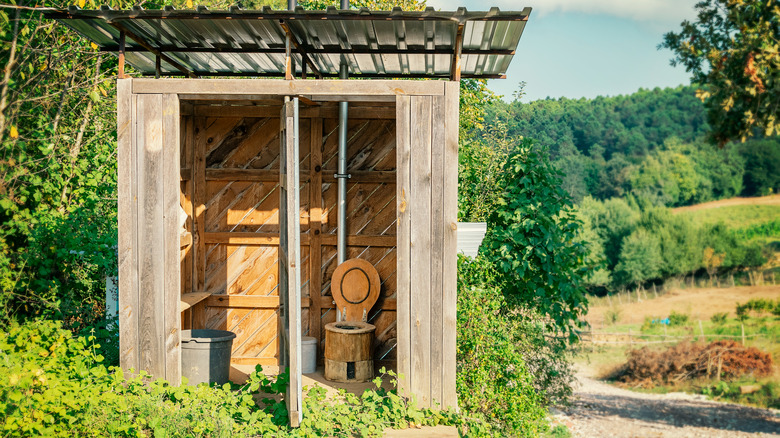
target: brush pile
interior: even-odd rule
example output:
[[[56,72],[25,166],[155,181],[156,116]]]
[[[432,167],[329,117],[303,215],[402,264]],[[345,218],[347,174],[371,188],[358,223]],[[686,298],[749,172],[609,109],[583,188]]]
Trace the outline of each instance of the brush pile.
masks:
[[[628,361],[613,373],[612,377],[621,382],[634,386],[651,387],[657,384],[665,384],[674,383],[689,379],[705,378],[729,379],[748,374],[758,377],[771,374],[773,364],[771,355],[753,347],[745,347],[735,341],[723,340],[707,344],[683,342],[662,351],[655,351],[645,347],[627,352]]]

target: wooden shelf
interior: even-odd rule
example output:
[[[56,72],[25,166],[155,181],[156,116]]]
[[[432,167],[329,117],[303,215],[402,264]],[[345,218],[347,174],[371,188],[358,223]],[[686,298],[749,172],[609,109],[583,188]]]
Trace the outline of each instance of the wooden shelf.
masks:
[[[194,306],[198,303],[206,299],[212,295],[207,292],[196,292],[194,293],[187,293],[182,295],[180,301],[180,313]]]

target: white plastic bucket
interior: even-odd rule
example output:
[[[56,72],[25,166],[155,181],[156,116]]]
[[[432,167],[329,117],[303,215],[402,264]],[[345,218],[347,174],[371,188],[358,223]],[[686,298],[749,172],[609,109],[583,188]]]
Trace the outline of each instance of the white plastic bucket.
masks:
[[[317,366],[317,340],[313,337],[301,337],[302,357],[302,374],[308,374],[316,372]]]

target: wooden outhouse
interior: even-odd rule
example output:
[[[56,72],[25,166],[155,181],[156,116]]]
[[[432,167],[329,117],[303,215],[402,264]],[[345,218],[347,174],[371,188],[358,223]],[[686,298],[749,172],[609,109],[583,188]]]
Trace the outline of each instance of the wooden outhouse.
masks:
[[[344,234],[346,257],[369,260],[381,276],[380,300],[366,317],[376,328],[375,361],[399,371],[401,393],[415,396],[422,406],[456,407],[456,253],[459,79],[500,77],[505,73],[530,12],[470,12],[334,10],[318,11],[173,10],[85,11],[74,8],[48,14],[93,40],[101,49],[119,53],[118,110],[119,296],[121,365],[125,369],[143,370],[176,383],[180,378],[180,330],[188,328],[226,329],[235,333],[231,363],[289,366],[291,371],[291,418],[300,411],[300,336],[314,336],[322,345],[324,325],[336,319],[329,279],[336,268],[340,207],[345,214]],[[123,77],[125,60],[143,75],[182,76],[186,79]],[[338,171],[340,137],[346,140],[346,173]],[[274,76],[286,79],[200,79],[219,76]],[[346,197],[339,206],[337,179],[346,179]],[[442,78],[451,80],[413,80],[409,78]]]

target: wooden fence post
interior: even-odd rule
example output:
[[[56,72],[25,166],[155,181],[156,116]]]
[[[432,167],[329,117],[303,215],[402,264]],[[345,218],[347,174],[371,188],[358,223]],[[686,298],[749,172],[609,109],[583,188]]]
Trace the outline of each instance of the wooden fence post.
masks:
[[[744,347],[746,345],[745,336],[744,324],[741,324],[741,329],[742,343]]]
[[[705,342],[706,342],[706,338],[704,334],[702,322],[700,319],[699,322],[698,320],[701,336],[702,340]]]

